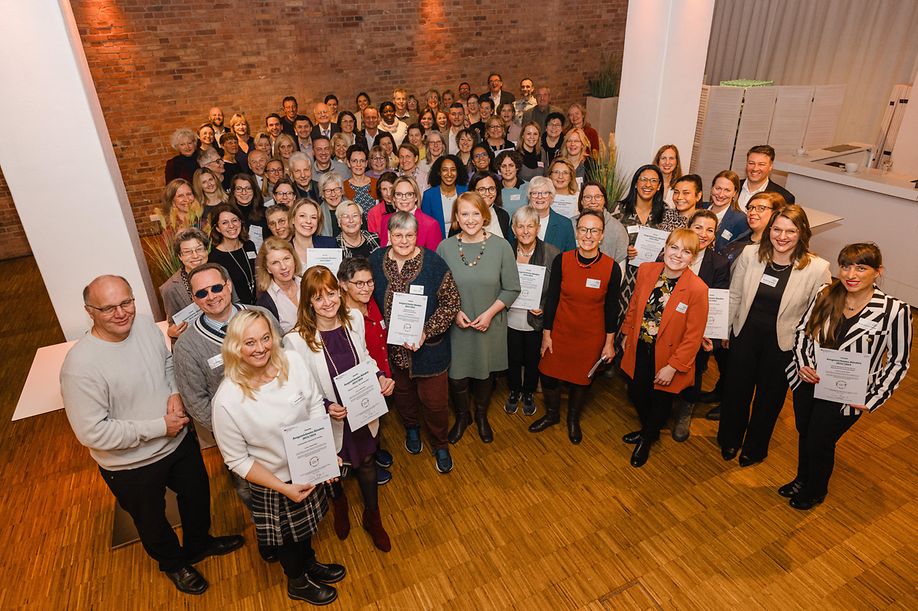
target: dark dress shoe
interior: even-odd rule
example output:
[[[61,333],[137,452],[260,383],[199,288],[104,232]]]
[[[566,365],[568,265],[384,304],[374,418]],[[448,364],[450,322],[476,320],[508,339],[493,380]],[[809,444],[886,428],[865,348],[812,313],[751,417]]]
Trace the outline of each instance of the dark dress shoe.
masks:
[[[258,547],[260,555],[265,562],[270,563],[276,562],[280,559],[277,554],[277,548],[273,546],[265,546],[259,545]]]
[[[711,390],[713,391],[701,393],[698,397],[697,401],[702,403],[711,404],[720,402],[721,398],[720,393],[715,390]]]
[[[244,542],[244,538],[240,535],[229,535],[231,536],[212,537],[209,545],[203,550],[190,559],[188,564],[195,564],[210,556],[224,555],[236,550],[243,546]]]
[[[755,459],[745,455],[740,455],[738,463],[740,467],[748,467],[757,464],[761,463],[764,459],[764,457],[759,459]]]
[[[805,485],[802,481],[796,479],[782,486],[778,490],[778,494],[783,497],[788,498],[792,498],[798,495]]]
[[[721,413],[721,406],[719,405],[706,412],[705,418],[710,421],[719,421]]]
[[[301,577],[294,579],[288,579],[287,586],[288,597],[295,600],[301,600],[317,606],[325,605],[334,601],[337,597],[337,590],[331,586],[314,582],[306,574]]]
[[[342,580],[346,574],[346,570],[344,566],[337,564],[325,564],[314,561],[311,565],[306,568],[306,575],[313,581],[328,584],[336,583]]]
[[[825,496],[814,498],[802,498],[798,495],[790,499],[789,504],[792,508],[803,511],[809,510],[824,502]]]
[[[641,431],[639,430],[625,434],[622,438],[622,441],[627,444],[638,444],[641,439]]]
[[[637,444],[632,454],[630,461],[631,466],[638,468],[642,467],[647,461],[649,457],[651,442],[641,439]]]
[[[528,428],[529,432],[536,433],[540,432],[560,422],[560,417],[556,414],[552,415],[546,414],[546,415],[530,424]]]
[[[476,426],[480,440],[484,443],[492,443],[494,438],[492,429],[486,414],[476,416]]]
[[[729,461],[733,460],[737,455],[739,451],[738,448],[721,448],[721,453],[724,460]]]
[[[448,433],[448,442],[454,445],[458,443],[463,436],[465,431],[470,424],[470,417],[467,413],[462,415],[457,415],[456,419],[453,426]]]
[[[203,576],[191,565],[186,565],[173,572],[166,572],[167,577],[170,579],[178,590],[184,593],[196,595],[203,594],[207,589],[209,584]]]

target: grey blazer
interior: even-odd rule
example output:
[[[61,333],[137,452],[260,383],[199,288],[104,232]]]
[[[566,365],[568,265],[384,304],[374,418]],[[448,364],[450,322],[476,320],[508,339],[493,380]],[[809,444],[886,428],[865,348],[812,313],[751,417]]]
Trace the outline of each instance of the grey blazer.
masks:
[[[820,288],[831,280],[828,261],[812,254],[809,264],[803,269],[793,268],[781,300],[776,324],[779,349],[787,352],[793,348],[796,327],[805,311]],[[766,264],[758,260],[758,243],[747,246],[736,260],[732,274],[730,286],[730,304],[731,330],[733,335],[738,335],[742,329],[764,273]]]

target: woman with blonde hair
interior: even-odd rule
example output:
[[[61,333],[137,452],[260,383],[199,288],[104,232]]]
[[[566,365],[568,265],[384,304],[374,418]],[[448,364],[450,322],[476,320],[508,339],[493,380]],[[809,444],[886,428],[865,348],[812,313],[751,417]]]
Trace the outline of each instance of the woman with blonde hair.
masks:
[[[195,225],[200,222],[203,212],[203,208],[201,204],[195,197],[191,184],[184,179],[178,178],[169,182],[164,189],[162,195],[163,213],[166,226],[173,231]]]
[[[286,347],[302,357],[312,378],[318,381],[332,422],[332,429],[337,453],[342,462],[354,469],[364,501],[363,528],[368,531],[377,549],[388,552],[391,548],[390,540],[382,524],[378,504],[378,489],[375,454],[379,446],[378,438],[379,420],[375,419],[353,431],[347,418],[348,406],[343,404],[335,377],[362,364],[370,364],[377,375],[381,391],[385,396],[392,395],[395,383],[380,370],[366,348],[364,316],[357,310],[350,311],[347,307],[338,282],[334,274],[325,266],[316,266],[306,271],[302,281],[296,328],[283,339]],[[339,539],[346,539],[350,529],[347,499],[340,484],[333,489],[335,529]]]
[[[557,158],[568,161],[574,169],[574,176],[579,188],[583,184],[584,180],[591,179],[595,173],[595,162],[591,156],[591,146],[588,137],[582,128],[572,128],[565,135],[561,150]]]
[[[532,121],[522,126],[520,140],[517,144],[517,150],[522,156],[523,166],[520,170],[520,176],[523,180],[528,182],[537,176],[544,176],[545,170],[549,163],[548,154],[541,148],[542,129],[539,123]]]
[[[193,190],[197,201],[201,203],[206,215],[207,208],[216,206],[222,203],[226,203],[229,197],[217,176],[213,171],[208,168],[201,168],[195,172],[193,180]]]
[[[279,322],[282,333],[287,334],[296,324],[300,290],[301,268],[297,255],[290,241],[275,237],[269,237],[264,242],[258,253],[256,261],[256,285],[258,294],[256,304],[270,311]]]
[[[678,150],[674,144],[665,144],[659,148],[654,157],[652,164],[660,168],[663,175],[663,183],[660,188],[663,194],[664,203],[670,208],[674,208],[673,197],[673,192],[672,188],[677,180],[682,176],[682,171],[680,158]]]
[[[306,198],[299,198],[290,209],[288,220],[293,233],[292,243],[298,259],[302,266],[306,265],[308,249],[313,248],[337,248],[337,241],[332,237],[321,235],[324,219],[323,213],[320,205],[313,200]]]
[[[213,432],[227,468],[250,482],[252,511],[259,547],[276,548],[278,558],[287,578],[287,593],[290,598],[318,605],[328,604],[337,598],[337,590],[328,585],[344,578],[346,571],[342,565],[318,563],[311,542],[328,508],[324,485],[312,485],[292,482],[282,432],[285,427],[316,418],[327,417],[321,391],[299,354],[283,352],[280,338],[265,314],[257,310],[242,310],[231,319],[222,348],[222,354],[225,377],[213,398]]]
[[[555,190],[555,194],[553,202],[553,209],[561,208],[562,213],[569,218],[576,215],[576,206],[580,189],[575,169],[571,162],[559,156],[552,161],[548,168],[547,175],[551,180]]]
[[[237,136],[239,149],[246,155],[254,148],[254,141],[250,133],[250,127],[248,121],[243,113],[234,113],[230,119],[228,125],[231,131]]]
[[[290,170],[289,165],[290,158],[293,153],[297,151],[297,147],[293,137],[285,133],[281,133],[276,139],[273,146],[274,152],[273,159],[279,160],[284,164],[285,173],[289,174]]]

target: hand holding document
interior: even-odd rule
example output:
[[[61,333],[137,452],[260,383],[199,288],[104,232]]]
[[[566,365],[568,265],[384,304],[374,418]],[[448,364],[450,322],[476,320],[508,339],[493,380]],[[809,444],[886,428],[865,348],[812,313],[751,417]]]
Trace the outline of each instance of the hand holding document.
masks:
[[[172,317],[174,324],[179,325],[184,322],[190,324],[191,324],[198,318],[201,313],[201,310],[198,305],[193,302],[192,303],[175,313]]]
[[[315,485],[340,476],[337,455],[329,417],[325,415],[301,422],[284,428],[283,434],[291,480],[295,484]]]
[[[710,339],[729,339],[729,289],[708,289],[708,296],[709,304],[707,325],[703,336]]]
[[[427,303],[427,296],[407,293],[395,292],[393,296],[387,338],[387,343],[400,346],[405,344],[414,345],[419,344],[424,328]]]
[[[318,265],[323,265],[329,269],[336,275],[343,258],[343,250],[339,248],[307,248],[306,269]]]
[[[347,420],[352,431],[357,430],[388,412],[388,408],[378,380],[376,363],[371,359],[340,374],[334,378],[336,388],[347,411]]]
[[[520,294],[511,307],[516,309],[533,310],[537,310],[541,308],[541,297],[545,276],[546,268],[543,266],[527,264],[517,264],[521,288]]]
[[[814,398],[850,405],[864,405],[866,400],[870,362],[870,355],[868,354],[819,348],[816,354],[817,364],[816,368],[819,380],[815,386]]]
[[[662,251],[670,232],[649,227],[643,226],[639,226],[638,233],[634,246],[637,251],[637,256],[630,260],[629,264],[633,266],[638,266],[642,263],[655,261]]]

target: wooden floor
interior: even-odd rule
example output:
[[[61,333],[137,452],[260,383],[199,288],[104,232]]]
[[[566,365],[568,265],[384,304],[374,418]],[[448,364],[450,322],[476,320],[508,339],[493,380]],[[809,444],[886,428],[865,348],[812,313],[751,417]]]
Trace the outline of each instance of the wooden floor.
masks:
[[[400,425],[389,415],[382,438],[396,458],[393,481],[381,489],[381,508],[395,549],[387,555],[376,551],[359,525],[359,494],[354,481],[346,482],[355,528],[344,543],[335,539],[329,515],[315,543],[320,559],[345,563],[349,572],[331,609],[526,609],[766,608],[795,609],[918,608],[916,547],[918,520],[914,410],[918,397],[916,375],[912,373],[889,405],[862,419],[842,441],[827,503],[806,514],[790,509],[775,489],[793,477],[797,443],[790,404],[784,408],[766,463],[746,469],[722,461],[715,443],[716,423],[695,420],[691,439],[679,445],[666,435],[642,470],[629,467],[630,448],[619,437],[636,426],[620,380],[601,378],[584,413],[584,444],[572,447],[561,425],[536,436],[525,431],[531,418],[505,415],[496,405],[506,394],[499,388],[492,408],[495,443],[485,447],[471,430],[453,452],[455,471],[439,476],[428,452],[412,457],[403,450]],[[114,502],[88,453],[75,441],[62,411],[10,424],[10,419],[36,347],[63,340],[32,258],[0,262],[0,277],[6,278],[0,302],[0,350],[3,356],[0,396],[0,473],[6,492],[0,498],[0,608],[85,609],[284,609],[304,606],[287,599],[281,567],[262,563],[256,551],[253,528],[229,485],[216,448],[205,451],[211,482],[215,534],[243,532],[248,544],[233,555],[208,559],[197,566],[212,584],[200,598],[179,594],[138,546],[109,550]]]

